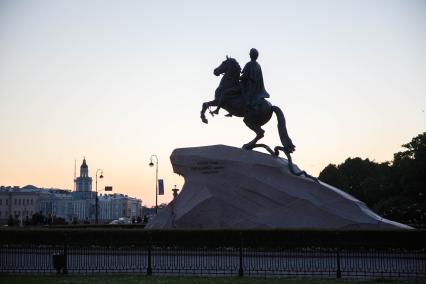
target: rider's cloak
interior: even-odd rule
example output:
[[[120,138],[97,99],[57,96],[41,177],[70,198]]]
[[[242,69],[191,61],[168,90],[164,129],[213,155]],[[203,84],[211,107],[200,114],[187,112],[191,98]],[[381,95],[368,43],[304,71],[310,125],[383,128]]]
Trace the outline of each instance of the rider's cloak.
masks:
[[[256,101],[257,99],[268,98],[270,97],[264,86],[262,71],[260,65],[255,61],[249,61],[245,66],[242,71],[241,80],[242,90],[247,102],[250,103]]]

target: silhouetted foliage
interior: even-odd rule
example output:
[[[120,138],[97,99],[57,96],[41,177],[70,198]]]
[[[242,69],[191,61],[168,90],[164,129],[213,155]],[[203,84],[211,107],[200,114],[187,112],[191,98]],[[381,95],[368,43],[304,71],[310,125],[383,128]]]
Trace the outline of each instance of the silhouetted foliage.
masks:
[[[417,224],[426,224],[426,132],[413,138],[411,142],[401,146],[407,150],[394,154],[393,162],[377,163],[368,159],[354,158],[348,158],[344,163],[337,165],[330,164],[321,171],[319,179],[341,189],[350,194],[363,201],[370,207],[386,218],[406,223]]]

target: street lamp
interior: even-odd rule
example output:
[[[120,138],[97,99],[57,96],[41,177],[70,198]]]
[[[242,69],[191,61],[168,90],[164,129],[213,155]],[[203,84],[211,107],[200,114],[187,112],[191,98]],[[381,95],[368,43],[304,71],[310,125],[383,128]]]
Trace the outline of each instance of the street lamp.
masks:
[[[155,211],[156,215],[158,211],[158,157],[155,155],[151,155],[150,160],[149,166],[152,167],[154,166],[153,159],[154,158],[155,158],[156,174],[156,181],[155,179],[156,185],[155,189],[156,194],[156,198]]]
[[[97,169],[96,172],[96,179],[95,186],[96,192],[95,209],[95,223],[98,224],[98,194],[97,187],[98,173],[100,170],[100,174],[99,178],[103,179],[103,170],[101,169]]]

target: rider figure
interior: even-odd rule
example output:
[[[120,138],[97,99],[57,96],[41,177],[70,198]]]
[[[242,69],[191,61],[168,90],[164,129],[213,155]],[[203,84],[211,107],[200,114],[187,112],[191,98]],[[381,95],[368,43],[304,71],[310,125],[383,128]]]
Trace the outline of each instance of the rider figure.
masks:
[[[254,109],[257,105],[261,99],[268,98],[270,97],[265,89],[263,79],[262,71],[260,65],[256,61],[258,57],[258,52],[254,47],[250,51],[250,55],[251,61],[246,64],[241,73],[242,73],[241,78],[240,76],[242,90],[246,103],[246,110],[249,111]]]

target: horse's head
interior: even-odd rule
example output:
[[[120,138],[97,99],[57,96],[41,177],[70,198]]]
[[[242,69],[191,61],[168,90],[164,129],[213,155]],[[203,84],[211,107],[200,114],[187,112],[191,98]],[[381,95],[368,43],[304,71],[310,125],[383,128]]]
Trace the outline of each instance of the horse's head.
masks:
[[[226,60],[223,61],[218,67],[214,69],[214,75],[218,76],[222,74],[228,74],[239,75],[241,71],[241,68],[236,60],[233,58],[226,56]]]

